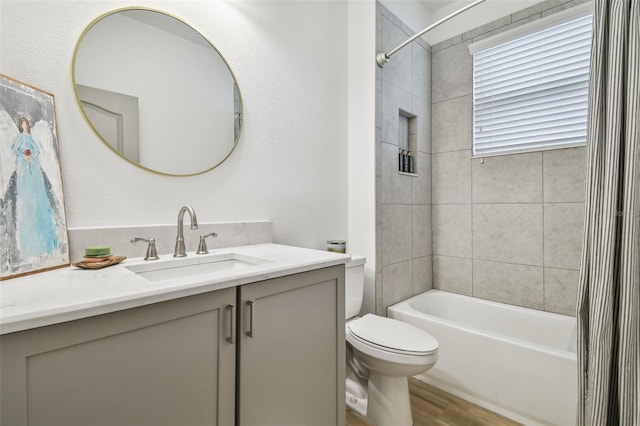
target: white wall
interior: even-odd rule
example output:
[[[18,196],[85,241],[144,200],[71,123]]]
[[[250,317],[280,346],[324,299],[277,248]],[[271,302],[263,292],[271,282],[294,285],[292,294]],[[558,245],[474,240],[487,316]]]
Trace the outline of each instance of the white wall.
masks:
[[[375,52],[376,5],[374,0],[365,1],[349,1],[348,13],[349,79],[349,124],[348,129],[349,141],[348,158],[349,162],[348,173],[348,242],[347,247],[350,253],[366,256],[364,297],[362,312],[375,312],[375,273],[376,269],[375,230],[376,201],[375,196],[375,128],[376,75]]]
[[[194,207],[201,222],[272,219],[275,242],[323,249],[327,239],[347,237],[347,2],[245,1],[232,2],[210,1],[137,1],[136,5],[160,8],[188,22],[216,45],[233,69],[243,94],[245,125],[239,145],[230,158],[217,169],[202,175],[180,178],[157,175],[132,166],[111,152],[90,129],[76,105],[71,80],[71,61],[75,44],[86,25],[99,15],[115,8],[133,5],[129,1],[87,2],[51,0],[47,1],[0,0],[2,33],[0,72],[50,92],[55,96],[68,227],[85,227],[175,223],[179,207],[188,203]]]

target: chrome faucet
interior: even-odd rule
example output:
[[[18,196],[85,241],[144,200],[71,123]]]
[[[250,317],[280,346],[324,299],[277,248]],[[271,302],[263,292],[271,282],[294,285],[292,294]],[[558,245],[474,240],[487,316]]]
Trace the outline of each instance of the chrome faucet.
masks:
[[[195,212],[191,206],[185,205],[179,210],[177,226],[177,235],[174,253],[173,257],[186,257],[185,248],[184,238],[183,231],[183,223],[185,211],[189,213],[191,224],[190,229],[198,229],[197,217]]]

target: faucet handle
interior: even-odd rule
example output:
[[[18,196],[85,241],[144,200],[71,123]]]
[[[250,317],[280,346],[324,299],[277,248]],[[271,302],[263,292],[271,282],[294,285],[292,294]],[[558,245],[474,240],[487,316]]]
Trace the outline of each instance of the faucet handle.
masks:
[[[131,243],[134,243],[138,241],[144,241],[148,243],[148,245],[144,260],[155,260],[159,259],[156,247],[154,238],[149,238],[135,237],[131,239]]]
[[[217,237],[217,233],[213,232],[205,235],[201,235],[198,247],[196,254],[207,254],[208,252],[205,239],[208,237]]]

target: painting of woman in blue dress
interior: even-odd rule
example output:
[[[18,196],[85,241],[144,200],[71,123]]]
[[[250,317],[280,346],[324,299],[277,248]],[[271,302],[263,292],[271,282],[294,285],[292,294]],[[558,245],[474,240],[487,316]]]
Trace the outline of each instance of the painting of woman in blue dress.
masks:
[[[15,202],[16,214],[17,246],[22,258],[27,259],[52,254],[57,247],[57,238],[55,224],[53,218],[53,206],[45,185],[45,176],[39,161],[40,150],[31,133],[31,127],[26,117],[19,117],[19,134],[12,147],[12,151],[16,157],[16,193],[20,195]]]
[[[55,127],[54,107],[52,95],[0,75],[0,280],[68,265],[68,245],[62,189],[61,173]]]

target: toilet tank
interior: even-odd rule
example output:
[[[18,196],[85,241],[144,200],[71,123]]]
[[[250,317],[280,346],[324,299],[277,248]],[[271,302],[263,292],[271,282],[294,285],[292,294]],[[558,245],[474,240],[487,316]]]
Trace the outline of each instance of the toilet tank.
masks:
[[[362,305],[364,290],[364,266],[366,262],[366,257],[359,255],[352,255],[350,261],[345,266],[345,319],[351,318],[357,315],[360,311]]]

